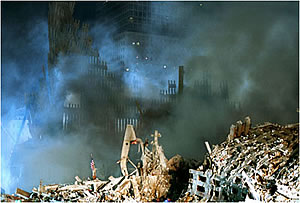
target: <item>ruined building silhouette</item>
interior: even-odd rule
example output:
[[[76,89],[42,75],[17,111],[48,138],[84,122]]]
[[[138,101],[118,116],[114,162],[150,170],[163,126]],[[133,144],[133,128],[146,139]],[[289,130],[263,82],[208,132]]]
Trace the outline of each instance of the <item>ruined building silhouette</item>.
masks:
[[[179,97],[183,94],[184,86],[184,67],[180,66],[178,70],[178,86],[175,80],[169,80],[167,89],[158,92],[158,97],[151,100],[136,96],[133,96],[128,93],[128,88],[122,79],[124,72],[116,73],[111,72],[105,60],[99,57],[98,49],[93,46],[93,40],[89,34],[89,26],[73,18],[75,2],[50,2],[49,7],[48,19],[49,43],[48,65],[47,68],[43,67],[43,78],[40,82],[40,87],[39,91],[35,93],[31,93],[26,96],[26,103],[31,114],[30,127],[33,137],[41,137],[50,132],[54,134],[58,131],[71,132],[83,130],[88,127],[95,129],[93,133],[104,133],[110,135],[122,135],[127,124],[131,124],[139,131],[150,129],[155,122],[161,118],[167,118],[177,102]],[[228,100],[228,88],[226,83],[222,83],[221,90],[218,94],[212,93],[211,82],[207,77],[203,77],[191,90],[187,89],[187,91],[195,91],[195,95],[199,94],[199,98],[203,100],[222,97],[225,104]],[[57,112],[52,115],[47,114],[48,111]]]

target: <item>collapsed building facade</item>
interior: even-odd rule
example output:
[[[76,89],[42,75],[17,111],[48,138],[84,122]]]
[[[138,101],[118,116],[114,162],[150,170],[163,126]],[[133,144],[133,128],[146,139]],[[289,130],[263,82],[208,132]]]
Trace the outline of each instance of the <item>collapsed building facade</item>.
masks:
[[[127,125],[123,142],[123,146],[121,152],[120,167],[123,176],[117,178],[110,176],[107,181],[101,180],[95,177],[91,180],[83,180],[76,176],[74,185],[63,184],[43,185],[41,181],[38,188],[33,188],[32,192],[30,193],[18,188],[16,192],[17,196],[13,195],[5,195],[1,197],[5,201],[17,200],[36,201],[110,201],[133,200],[146,202],[158,199],[165,198],[171,185],[170,184],[171,177],[168,172],[170,168],[176,170],[176,162],[180,159],[172,159],[168,160],[165,156],[162,148],[158,142],[158,138],[162,136],[156,131],[152,134],[153,140],[151,143],[145,142],[141,139],[136,137],[134,129],[132,125]],[[135,165],[128,156],[131,144],[139,144],[139,148],[141,151],[141,163]],[[129,162],[134,168],[133,172],[127,165]],[[149,148],[151,144],[153,148]]]
[[[227,140],[211,149],[209,143],[205,142],[208,152],[203,163],[197,168],[190,168],[189,186],[181,192],[181,197],[170,199],[172,187],[182,181],[176,173],[170,173],[181,169],[184,160],[178,155],[168,160],[164,154],[162,147],[158,143],[158,139],[161,135],[157,131],[152,135],[153,141],[148,143],[137,137],[132,125],[127,125],[121,151],[120,168],[123,176],[117,178],[110,176],[107,181],[96,178],[83,180],[76,176],[74,184],[59,184],[45,185],[41,182],[38,188],[33,188],[31,193],[18,188],[14,195],[1,195],[2,200],[7,201],[19,200],[24,201],[136,201],[140,202],[159,201],[178,201],[182,202],[193,201],[244,201],[248,200],[259,201],[299,201],[299,128],[299,124],[293,124],[285,126],[269,123],[252,127],[248,116],[243,123],[239,120],[236,125],[232,125]],[[131,144],[139,144],[141,152],[141,162],[136,166],[128,155]],[[134,167],[131,172],[127,166],[128,162]]]
[[[136,107],[138,102],[139,107],[164,104],[171,101],[166,95],[176,95],[176,85],[172,87],[172,92],[163,92],[161,99],[152,100],[148,102],[138,97],[132,97],[125,94],[126,87],[122,79],[122,74],[110,72],[106,61],[99,57],[98,49],[92,48],[92,39],[88,34],[88,24],[80,24],[79,20],[72,19],[75,2],[54,2],[49,4],[49,20],[48,24],[49,30],[49,44],[48,71],[44,71],[44,78],[42,90],[36,94],[31,94],[32,97],[43,97],[41,103],[36,102],[36,98],[32,98],[27,102],[38,108],[42,108],[45,103],[62,105],[62,101],[53,101],[57,76],[55,76],[56,69],[62,68],[66,70],[60,70],[62,75],[70,71],[79,71],[71,68],[77,63],[82,63],[83,67],[79,67],[80,74],[76,76],[85,77],[86,82],[79,83],[80,87],[74,92],[70,89],[63,90],[64,95],[76,93],[80,99],[76,101],[68,101],[64,102],[64,109],[59,118],[61,129],[67,132],[79,128],[89,122],[97,120],[96,126],[101,126],[110,134],[118,134],[123,133],[127,124],[131,124],[138,128],[141,124],[139,117],[143,110]],[[84,112],[89,111],[87,109],[100,110],[94,113],[98,118],[87,118]],[[99,119],[98,115],[106,115],[103,119]],[[65,65],[59,62],[63,58]],[[33,122],[38,128],[38,122]],[[89,98],[89,95],[93,95],[93,98]],[[183,80],[180,85],[183,86]]]
[[[89,26],[73,18],[75,2],[51,2],[49,6],[48,22],[49,42],[48,67],[43,67],[43,77],[40,81],[40,88],[38,92],[32,92],[26,95],[25,101],[29,114],[25,117],[30,120],[29,125],[33,137],[41,138],[45,133],[44,129],[48,130],[49,120],[53,121],[55,126],[58,126],[58,130],[66,132],[71,132],[91,123],[96,126],[100,126],[107,134],[120,136],[124,131],[127,124],[131,124],[137,129],[143,129],[143,126],[147,125],[149,129],[158,117],[162,117],[168,114],[172,110],[171,107],[177,102],[179,97],[183,94],[184,78],[184,66],[178,67],[178,84],[173,80],[169,80],[167,88],[159,91],[156,98],[150,99],[146,99],[138,95],[133,96],[128,93],[128,88],[122,78],[126,76],[126,72],[112,72],[106,61],[100,57],[97,49],[93,47],[93,40],[89,34]],[[210,102],[215,98],[221,97],[224,102],[230,108],[227,84],[223,85],[218,93],[213,92],[211,86],[211,82],[206,75],[200,81],[196,82],[192,90],[198,94],[200,100],[203,98]],[[52,119],[44,119],[45,115],[41,112],[56,110],[58,114]],[[77,97],[76,99],[67,99],[69,95]],[[64,84],[57,87],[58,82]],[[135,84],[135,88],[139,88],[139,84]],[[163,113],[156,113],[159,111]]]
[[[299,123],[283,126],[277,124],[267,123],[253,127],[251,127],[250,118],[246,117],[244,123],[240,121],[231,126],[227,140],[211,149],[208,143],[205,143],[208,151],[206,158],[203,164],[195,170],[191,168],[190,173],[191,177],[187,191],[180,201],[246,201],[248,200],[270,202],[277,201],[281,202],[292,201],[299,201],[300,197],[299,172]]]

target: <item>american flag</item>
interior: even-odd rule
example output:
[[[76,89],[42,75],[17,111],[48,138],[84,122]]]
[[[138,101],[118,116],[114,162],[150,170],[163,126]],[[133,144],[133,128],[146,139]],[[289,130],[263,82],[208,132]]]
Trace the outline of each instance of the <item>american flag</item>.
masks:
[[[93,171],[95,168],[95,164],[93,158],[91,160],[91,170]]]

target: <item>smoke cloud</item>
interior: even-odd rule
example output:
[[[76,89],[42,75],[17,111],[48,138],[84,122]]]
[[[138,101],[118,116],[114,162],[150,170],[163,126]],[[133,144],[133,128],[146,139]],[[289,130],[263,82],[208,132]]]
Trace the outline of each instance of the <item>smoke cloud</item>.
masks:
[[[297,122],[297,116],[296,109],[298,105],[298,14],[298,3],[290,4],[285,2],[267,3],[258,3],[254,2],[242,3],[231,3],[227,2],[213,3],[208,2],[203,5],[203,11],[198,11],[198,21],[195,21],[189,25],[199,25],[192,28],[195,34],[189,35],[190,39],[187,41],[194,42],[192,48],[201,47],[205,50],[204,55],[208,61],[205,68],[201,65],[201,60],[193,59],[188,61],[193,67],[197,67],[209,70],[216,80],[228,80],[232,98],[242,104],[244,110],[257,122],[269,121],[282,123]],[[192,71],[192,75],[196,78],[198,77],[198,71]],[[210,7],[215,10],[211,13]]]
[[[254,125],[267,121],[283,124],[298,122],[298,115],[296,111],[298,104],[299,81],[298,62],[298,3],[292,4],[280,2],[272,3],[242,2],[207,2],[201,3],[193,1],[194,7],[188,12],[183,12],[179,18],[184,20],[187,25],[186,34],[181,43],[182,47],[186,47],[189,54],[184,55],[186,89],[193,86],[194,82],[200,79],[205,71],[210,73],[213,89],[217,90],[220,81],[228,81],[230,100],[241,105],[240,113],[232,113],[228,108],[222,108],[222,102],[209,103],[201,101],[192,93],[187,92],[175,109],[173,117],[164,123],[164,127],[169,126],[166,130],[166,136],[162,138],[167,153],[179,153],[187,157],[201,159],[206,151],[204,144],[205,139],[212,144],[218,144],[225,139],[231,124],[249,115]]]
[[[167,63],[169,68],[158,67],[152,69],[127,61],[125,66],[130,68],[130,72],[125,72],[112,62],[112,50],[116,46],[112,34],[115,28],[106,26],[96,21],[91,21],[90,32],[94,39],[94,46],[99,49],[100,58],[107,61],[109,70],[122,76],[119,82],[125,82],[126,88],[120,93],[122,98],[129,98],[138,95],[148,99],[158,98],[160,89],[166,88],[168,80],[178,80],[178,65],[185,65],[184,92],[177,102],[168,108],[168,113],[158,117],[147,135],[136,135],[144,138],[157,128],[162,135],[161,142],[168,158],[178,153],[188,158],[202,159],[205,152],[204,141],[208,140],[212,144],[218,144],[226,138],[230,125],[248,115],[252,118],[254,124],[269,121],[283,124],[298,122],[297,108],[299,91],[298,81],[298,2],[166,2],[168,9],[165,15],[170,16],[176,12],[175,20],[179,25],[177,32],[184,31],[182,37],[174,43],[161,48],[162,40],[154,40],[151,45],[146,45],[145,49],[158,53],[156,58],[162,64]],[[115,162],[119,159],[122,139],[105,135],[101,123],[103,116],[101,109],[95,101],[96,96],[87,81],[87,76],[82,70],[88,63],[81,55],[75,58],[60,56],[58,64],[54,71],[55,81],[53,88],[53,100],[58,105],[50,111],[49,101],[40,115],[43,123],[49,123],[43,140],[31,140],[16,146],[18,128],[8,134],[2,132],[1,155],[2,167],[1,172],[2,186],[9,194],[17,187],[29,190],[43,179],[45,183],[74,182],[74,176],[86,177],[90,176],[90,154],[93,154],[100,178],[119,174],[118,166]],[[6,128],[18,109],[24,106],[24,93],[39,87],[37,78],[42,78],[42,65],[47,65],[48,41],[47,9],[44,5],[42,10],[35,15],[28,17],[22,21],[9,13],[2,12],[2,81],[2,128]],[[76,103],[81,100],[75,97],[81,91],[85,92],[87,107],[84,113],[89,125],[77,132],[69,135],[59,133],[57,123],[65,101]],[[207,72],[210,76],[214,99],[210,100],[200,96],[194,82],[201,81]],[[220,97],[220,82],[228,81],[229,99],[227,103]],[[132,47],[126,45],[125,50],[127,55],[133,58],[137,55]],[[19,12],[37,11],[34,3],[29,4]],[[182,4],[189,5],[186,10],[172,12]],[[138,93],[132,88],[137,81],[141,88]],[[18,146],[14,157],[10,160],[10,151]],[[240,104],[240,110],[236,111],[233,103]],[[156,2],[152,2],[153,9],[157,9]],[[116,105],[123,100],[112,100]],[[9,147],[2,147],[9,142]],[[111,91],[105,88],[101,91]]]

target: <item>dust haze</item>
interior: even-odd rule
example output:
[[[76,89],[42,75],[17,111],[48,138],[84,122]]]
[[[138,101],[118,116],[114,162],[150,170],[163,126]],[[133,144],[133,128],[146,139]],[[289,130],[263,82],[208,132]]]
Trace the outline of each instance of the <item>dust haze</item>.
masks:
[[[296,110],[298,106],[299,89],[298,14],[298,2],[170,2],[170,14],[175,5],[186,4],[194,4],[189,9],[176,16],[185,27],[184,35],[177,44],[170,45],[161,50],[159,41],[153,44],[152,50],[160,50],[160,61],[173,61],[176,67],[165,70],[161,68],[150,70],[142,67],[134,72],[124,73],[121,78],[128,88],[122,94],[126,97],[134,96],[138,93],[131,89],[132,77],[137,78],[142,83],[140,92],[145,98],[158,98],[160,89],[166,88],[167,80],[178,80],[178,65],[185,65],[184,91],[177,103],[172,105],[170,115],[157,120],[157,124],[148,135],[136,135],[142,137],[148,136],[157,128],[162,134],[161,142],[168,159],[177,153],[187,158],[200,160],[206,152],[204,141],[209,141],[210,144],[217,144],[226,139],[231,124],[247,116],[251,117],[254,124],[268,121],[283,124],[299,122]],[[77,62],[70,71],[70,59],[61,57],[56,69],[53,100],[62,104],[68,91],[75,93],[83,88],[89,101],[85,114],[91,123],[80,131],[68,136],[58,133],[57,118],[64,105],[58,106],[52,112],[47,108],[41,113],[44,122],[50,122],[45,132],[47,136],[41,141],[31,141],[24,145],[23,153],[14,158],[15,163],[20,162],[22,166],[18,173],[7,166],[9,153],[2,150],[2,180],[6,193],[18,186],[26,190],[38,185],[41,178],[48,183],[74,182],[74,176],[86,177],[90,176],[90,154],[93,154],[100,178],[119,174],[118,161],[120,154],[122,138],[112,138],[103,133],[103,128],[96,120],[103,116],[97,109],[100,104],[95,103],[95,97],[86,82],[86,78],[80,68],[86,64],[78,55]],[[24,93],[36,87],[36,83],[42,74],[41,67],[47,64],[48,44],[47,16],[43,16],[43,10],[39,14],[28,17],[28,23],[17,22],[21,19],[15,19],[8,13],[2,12],[2,126],[6,125],[16,110],[24,105],[23,101]],[[118,74],[119,68],[110,61],[110,49],[115,43],[111,35],[115,28],[107,27],[96,20],[91,22],[90,32],[101,57],[109,63],[108,70]],[[202,78],[205,73],[209,73],[213,94],[219,94],[221,82],[227,82],[229,91],[229,103],[240,109],[237,113],[230,108],[220,99],[209,101],[200,98],[195,94],[194,83]],[[22,38],[17,36],[20,29],[10,24],[24,25]],[[134,56],[134,50],[128,49],[128,55]],[[10,139],[2,136],[2,145]],[[127,66],[134,68],[134,64],[128,62]],[[9,149],[15,148],[13,141]],[[12,136],[16,136],[18,129],[16,129]],[[26,9],[33,11],[34,7]],[[155,9],[155,1],[152,5]],[[116,103],[123,101],[112,101]]]

